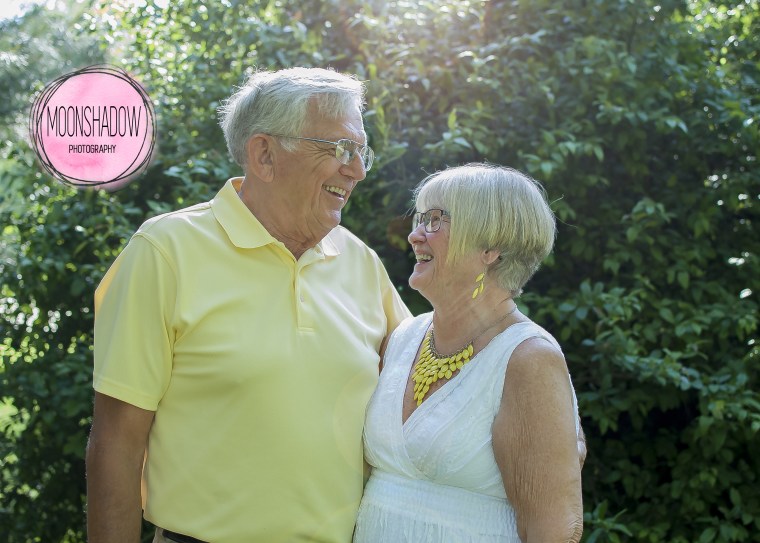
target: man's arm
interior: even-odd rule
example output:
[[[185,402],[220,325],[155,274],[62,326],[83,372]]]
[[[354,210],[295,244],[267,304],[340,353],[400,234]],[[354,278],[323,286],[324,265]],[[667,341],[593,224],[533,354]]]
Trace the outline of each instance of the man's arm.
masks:
[[[96,392],[93,423],[87,448],[86,464],[87,472],[87,526],[89,543],[139,543],[142,517],[141,490],[141,478],[148,435],[154,418],[154,413]]]

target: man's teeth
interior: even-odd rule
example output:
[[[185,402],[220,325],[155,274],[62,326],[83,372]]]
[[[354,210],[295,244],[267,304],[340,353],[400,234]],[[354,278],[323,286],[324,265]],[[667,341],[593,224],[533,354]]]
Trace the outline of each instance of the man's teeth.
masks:
[[[416,257],[417,262],[424,262],[432,260],[432,256],[431,255],[423,254],[417,254]]]
[[[335,193],[336,194],[342,197],[346,197],[347,191],[338,187],[330,186],[326,186],[325,189],[329,192]]]

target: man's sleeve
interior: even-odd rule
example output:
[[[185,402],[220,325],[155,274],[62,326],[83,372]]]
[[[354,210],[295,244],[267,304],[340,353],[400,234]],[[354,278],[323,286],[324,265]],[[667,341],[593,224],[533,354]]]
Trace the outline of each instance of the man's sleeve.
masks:
[[[95,294],[94,387],[96,391],[147,410],[155,410],[168,385],[172,367],[174,332],[172,327],[176,300],[176,275],[165,255],[149,240],[138,233],[132,239],[104,277]]]
[[[402,300],[398,292],[391,282],[386,270],[380,263],[380,277],[383,300],[383,305],[387,323],[386,337],[389,337],[395,328],[405,319],[412,316],[410,312]]]

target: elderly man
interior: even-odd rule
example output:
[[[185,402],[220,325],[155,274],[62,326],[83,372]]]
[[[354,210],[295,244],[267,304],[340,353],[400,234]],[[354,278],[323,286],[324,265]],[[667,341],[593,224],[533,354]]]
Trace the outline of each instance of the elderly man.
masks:
[[[212,201],[151,219],[141,226],[104,278],[95,295],[95,409],[87,456],[88,492],[88,533],[90,543],[139,542],[141,515],[158,527],[154,542],[272,543],[305,541],[349,542],[362,490],[362,428],[366,405],[376,384],[383,341],[408,314],[376,254],[339,224],[342,209],[374,160],[362,123],[363,87],[358,80],[329,70],[296,68],[274,72],[259,72],[226,102],[220,119],[230,151],[246,176],[228,181]]]

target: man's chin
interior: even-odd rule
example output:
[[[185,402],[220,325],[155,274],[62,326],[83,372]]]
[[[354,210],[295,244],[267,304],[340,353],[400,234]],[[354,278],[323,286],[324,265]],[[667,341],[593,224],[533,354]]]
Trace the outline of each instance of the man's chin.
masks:
[[[328,219],[326,223],[329,227],[330,231],[331,230],[341,224],[342,217],[342,211],[334,211],[329,213]]]

